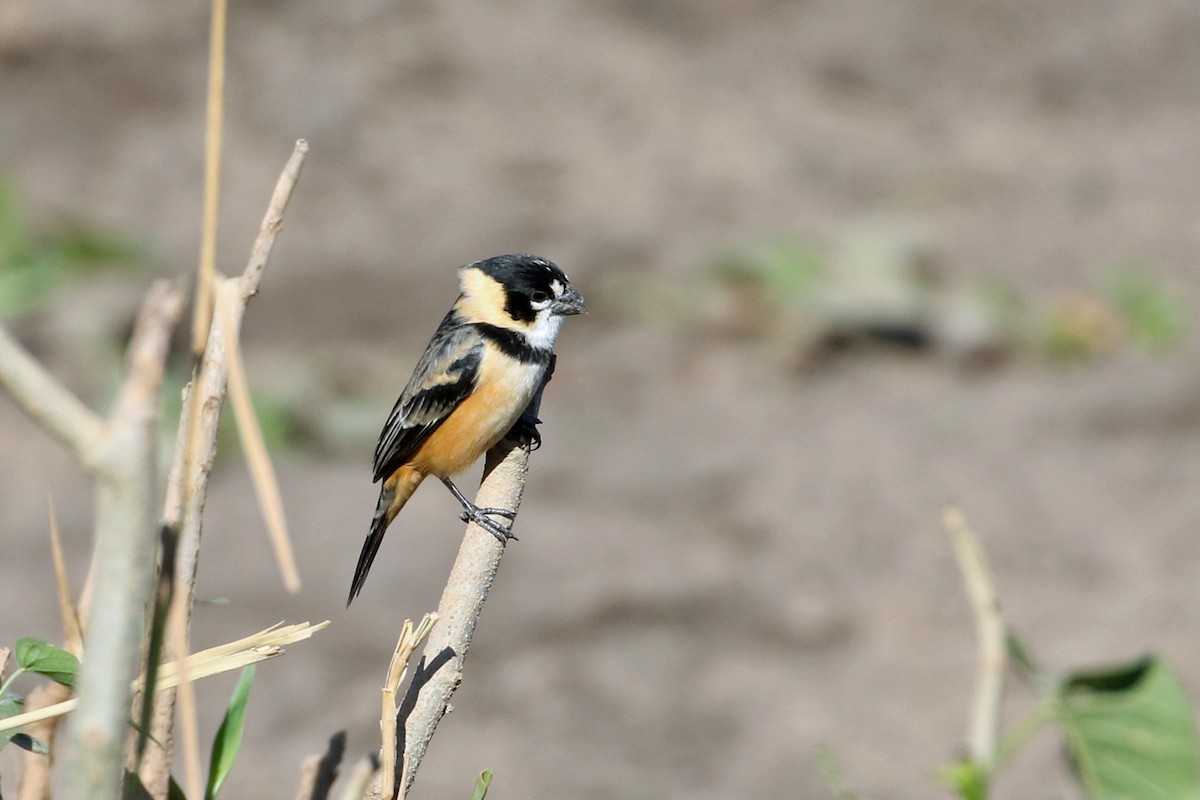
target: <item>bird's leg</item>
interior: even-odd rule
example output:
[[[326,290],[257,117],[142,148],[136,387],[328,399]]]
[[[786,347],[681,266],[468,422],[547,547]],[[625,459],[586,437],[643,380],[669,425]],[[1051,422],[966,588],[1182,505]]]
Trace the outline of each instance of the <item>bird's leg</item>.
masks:
[[[461,519],[465,522],[473,522],[496,537],[503,545],[508,539],[517,540],[516,536],[512,534],[510,529],[485,515],[491,514],[509,519],[510,521],[515,519],[515,512],[509,509],[497,508],[481,508],[470,502],[449,478],[440,478],[464,509]]]

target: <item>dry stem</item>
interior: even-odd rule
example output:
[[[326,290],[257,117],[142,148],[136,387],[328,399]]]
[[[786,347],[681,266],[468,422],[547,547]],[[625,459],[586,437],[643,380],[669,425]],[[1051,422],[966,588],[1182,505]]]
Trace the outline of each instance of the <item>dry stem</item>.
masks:
[[[397,732],[399,707],[396,699],[397,693],[407,674],[409,661],[413,653],[429,634],[438,619],[438,615],[427,613],[415,630],[411,620],[406,619],[389,666],[382,694],[381,730],[382,736],[380,778],[380,789],[383,800],[393,800],[397,779],[403,777],[396,773]],[[408,758],[405,754],[402,766],[407,772]]]
[[[64,796],[89,800],[119,796],[122,745],[129,699],[129,681],[137,671],[145,606],[153,565],[153,529],[150,505],[154,490],[155,431],[158,392],[171,332],[183,304],[179,290],[164,281],[151,288],[141,310],[129,348],[129,368],[110,419],[103,420],[89,410],[0,328],[0,382],[36,423],[68,445],[96,481],[97,507],[93,564],[95,609],[84,621],[104,647],[91,654],[80,677],[78,702],[81,710],[66,742],[66,759],[70,764]]]
[[[79,712],[66,740],[66,753],[71,767],[66,776],[64,796],[69,800],[96,800],[119,797],[126,715],[130,699],[129,683],[138,669],[145,609],[153,568],[153,524],[151,503],[154,492],[155,427],[157,418],[157,400],[170,334],[183,303],[179,290],[161,281],[151,289],[140,314],[129,349],[129,370],[110,420],[104,425],[102,437],[89,440],[79,452],[80,461],[93,466],[97,487],[94,605],[85,624],[91,636],[106,645],[92,649],[79,680]]]
[[[215,456],[220,415],[227,385],[229,365],[226,343],[238,335],[247,302],[256,295],[287,205],[299,177],[309,147],[303,139],[298,141],[278,180],[242,276],[217,280],[218,295],[230,291],[237,302],[230,302],[224,325],[212,327],[194,379],[185,390],[175,454],[169,475],[163,520],[179,532],[174,598],[165,653],[168,658],[180,658],[189,651],[187,635],[200,547],[202,517]],[[152,739],[164,745],[148,748],[140,773],[143,785],[156,797],[165,797],[173,737],[176,697],[175,692],[159,694],[152,724]],[[181,719],[185,748],[185,773],[190,784],[199,782],[198,738],[194,721],[194,698],[186,679],[179,689]]]
[[[294,593],[300,590],[300,580],[288,531],[278,482],[252,402],[240,354],[240,343],[233,329],[233,310],[241,301],[235,292],[236,285],[225,281],[217,298],[216,317],[224,329],[228,367],[229,397],[253,484],[286,589]]]
[[[440,622],[432,631],[410,686],[405,704],[413,704],[405,722],[404,754],[407,767],[401,785],[401,797],[408,793],[438,723],[445,714],[451,696],[461,682],[463,665],[479,617],[493,581],[505,548],[492,534],[472,523],[468,527],[437,610]],[[480,507],[498,507],[518,511],[528,469],[529,452],[506,441],[487,453],[483,481],[474,502]]]
[[[52,558],[59,603],[60,613],[65,639],[65,648],[78,658],[83,659],[83,630],[78,609],[73,599],[68,580],[57,517],[52,498],[48,498],[49,526]]]
[[[990,772],[995,764],[1000,729],[1006,659],[1004,622],[999,610],[999,603],[985,554],[977,538],[968,527],[962,515],[957,509],[949,508],[943,514],[943,524],[951,536],[974,613],[978,640],[978,672],[968,734],[968,747],[972,762]]]

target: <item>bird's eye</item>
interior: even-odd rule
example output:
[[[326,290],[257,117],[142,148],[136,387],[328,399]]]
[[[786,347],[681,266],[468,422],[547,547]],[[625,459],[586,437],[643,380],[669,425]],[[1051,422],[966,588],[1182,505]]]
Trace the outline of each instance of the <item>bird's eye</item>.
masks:
[[[543,303],[549,300],[549,296],[545,291],[535,290],[530,295],[531,300],[535,303]]]

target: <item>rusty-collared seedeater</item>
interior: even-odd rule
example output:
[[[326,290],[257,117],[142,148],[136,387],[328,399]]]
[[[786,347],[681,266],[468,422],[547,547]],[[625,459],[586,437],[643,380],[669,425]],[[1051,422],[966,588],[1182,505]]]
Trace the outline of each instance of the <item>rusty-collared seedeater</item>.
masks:
[[[503,255],[469,264],[457,270],[462,292],[439,326],[384,425],[374,454],[374,482],[383,481],[374,517],[357,564],[347,605],[359,594],[388,526],[427,475],[436,476],[447,486],[464,509],[463,518],[474,522],[504,542],[513,537],[508,528],[488,515],[513,519],[511,510],[475,507],[451,480],[512,431],[521,440],[540,443],[534,416],[526,411],[552,368],[552,349],[564,317],[587,311],[583,298],[559,267],[548,260],[529,255]]]

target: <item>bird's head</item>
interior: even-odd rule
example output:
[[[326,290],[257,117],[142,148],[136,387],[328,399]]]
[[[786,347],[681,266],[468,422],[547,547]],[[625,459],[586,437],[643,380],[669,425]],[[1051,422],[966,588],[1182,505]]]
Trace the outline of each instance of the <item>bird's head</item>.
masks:
[[[459,269],[463,296],[461,304],[469,319],[520,331],[536,346],[552,346],[563,317],[587,312],[583,297],[559,267],[549,260],[530,255],[516,254],[498,256],[469,264]]]

